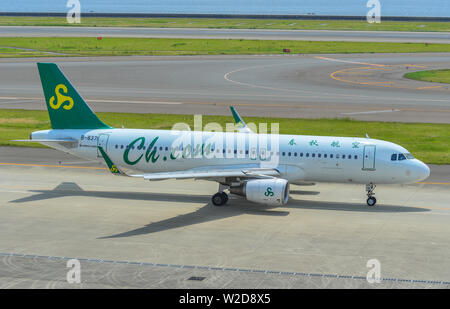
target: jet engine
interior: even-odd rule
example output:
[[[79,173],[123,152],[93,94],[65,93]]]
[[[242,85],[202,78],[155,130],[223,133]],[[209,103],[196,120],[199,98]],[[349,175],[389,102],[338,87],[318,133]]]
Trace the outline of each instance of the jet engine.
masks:
[[[243,196],[248,200],[257,203],[269,205],[273,205],[278,206],[286,204],[289,198],[289,185],[288,181],[284,179],[260,179],[250,180],[246,182],[239,186],[230,188],[230,193],[238,195]]]

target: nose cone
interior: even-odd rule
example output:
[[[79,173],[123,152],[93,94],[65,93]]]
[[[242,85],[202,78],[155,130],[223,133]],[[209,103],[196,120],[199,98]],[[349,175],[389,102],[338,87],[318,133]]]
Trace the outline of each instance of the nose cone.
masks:
[[[415,162],[413,172],[413,177],[417,180],[415,181],[420,181],[424,180],[428,178],[430,174],[430,170],[428,166],[422,162],[418,160]]]

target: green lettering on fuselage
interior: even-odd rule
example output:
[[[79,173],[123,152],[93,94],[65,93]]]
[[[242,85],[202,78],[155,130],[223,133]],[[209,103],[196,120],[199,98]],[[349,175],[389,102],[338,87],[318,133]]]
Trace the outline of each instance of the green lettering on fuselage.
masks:
[[[152,161],[152,163],[155,163],[158,159],[160,156],[161,155],[156,156],[156,149],[157,148],[153,149],[155,144],[159,138],[160,137],[155,137],[148,147],[147,151],[145,155],[145,158],[147,162]]]
[[[139,146],[138,147],[139,149],[142,148],[145,142],[145,138],[144,137],[140,137],[131,142],[128,146],[124,152],[123,157],[124,162],[129,165],[134,165],[138,163],[141,159],[143,157],[142,153],[139,157],[139,158],[134,161],[130,161],[129,157],[129,153],[132,148],[138,141],[141,141]]]
[[[144,154],[141,154],[136,160],[132,161],[129,157],[130,151],[135,149],[140,150],[144,148],[145,142],[145,137],[139,137],[131,142],[127,147],[123,154],[123,159],[126,164],[131,165],[135,165],[140,162]],[[203,157],[205,154],[208,155],[212,152],[212,147],[210,143],[206,145],[204,144],[197,144],[194,150],[190,145],[185,146],[181,153],[182,158],[186,158],[191,156],[198,157],[198,156]],[[156,163],[160,156],[157,152],[157,147],[155,147],[156,142],[157,142],[159,138],[157,135],[148,146],[145,153],[145,158],[146,162]],[[172,148],[169,158],[172,160],[176,160],[179,156],[179,152],[175,155]]]

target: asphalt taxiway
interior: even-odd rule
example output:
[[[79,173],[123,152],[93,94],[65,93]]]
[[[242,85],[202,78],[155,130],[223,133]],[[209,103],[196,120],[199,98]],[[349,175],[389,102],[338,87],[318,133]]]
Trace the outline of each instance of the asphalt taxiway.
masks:
[[[283,207],[270,208],[233,198],[226,207],[215,207],[210,204],[210,196],[217,191],[217,184],[203,181],[174,181],[152,182],[110,175],[103,165],[85,161],[48,149],[15,148],[1,147],[0,152],[0,260],[0,288],[35,287],[75,287],[228,288],[377,288],[381,287],[404,288],[450,288],[450,248],[449,167],[431,167],[431,178],[417,184],[401,186],[378,186],[376,192],[379,203],[375,208],[366,207],[364,200],[364,185],[321,184],[291,187],[291,201]],[[81,285],[66,283],[67,261],[74,258],[81,262]],[[377,259],[381,266],[381,283],[369,284],[366,280],[368,260]]]
[[[141,27],[137,28],[131,27],[87,27],[65,26],[61,27],[55,26],[0,26],[0,37],[115,37],[156,38],[183,38],[206,39],[244,39],[267,40],[294,40],[317,41],[342,41],[365,42],[430,43],[441,43],[446,44],[450,43],[450,32],[421,32],[377,31],[319,30],[288,30],[266,29],[217,29],[195,28],[147,28]]]
[[[450,53],[428,53],[424,54],[366,54],[344,55],[280,55],[155,57],[107,57],[24,59],[0,59],[0,108],[45,109],[41,85],[35,62],[57,62],[95,111],[229,115],[228,105],[235,105],[243,116],[298,117],[304,118],[347,117],[363,120],[450,123],[450,90],[447,84],[430,83],[414,81],[403,78],[404,73],[422,70],[450,67]]]

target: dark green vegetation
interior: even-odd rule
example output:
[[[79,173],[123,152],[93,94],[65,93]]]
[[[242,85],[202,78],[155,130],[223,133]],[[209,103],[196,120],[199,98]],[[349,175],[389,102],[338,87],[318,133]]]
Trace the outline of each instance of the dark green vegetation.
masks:
[[[427,163],[440,164],[450,164],[450,124],[397,123],[356,121],[347,119],[299,119],[244,117],[249,127],[251,124],[268,123],[268,129],[270,133],[270,123],[279,123],[280,133],[285,134],[314,135],[321,136],[345,136],[364,137],[367,132],[371,138],[386,140],[402,145],[418,158]],[[39,144],[10,142],[15,139],[27,139],[31,131],[50,129],[50,123],[47,111],[13,110],[0,109],[0,145],[19,146],[44,147]],[[120,113],[98,113],[99,118],[109,125],[116,127],[152,129],[171,129],[173,124],[182,122],[187,124],[193,129],[194,116],[188,115],[142,114]],[[203,125],[212,122],[219,123],[225,129],[226,122],[234,124],[234,120],[230,113],[229,117],[219,116],[203,116]]]

